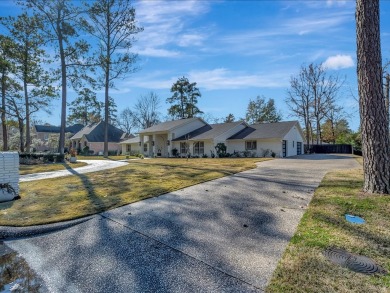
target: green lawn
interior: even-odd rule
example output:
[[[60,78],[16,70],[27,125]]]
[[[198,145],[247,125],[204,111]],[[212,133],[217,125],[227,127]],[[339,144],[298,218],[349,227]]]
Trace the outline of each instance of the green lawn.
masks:
[[[0,203],[0,225],[23,226],[61,221],[77,218],[97,213],[150,197],[155,196],[196,184],[246,170],[256,167],[255,162],[266,160],[258,158],[220,159],[162,159],[130,161],[129,165],[118,168],[93,173],[21,183],[20,188],[21,199],[16,201]]]
[[[325,249],[331,247],[341,248],[353,253],[366,256],[373,259],[390,273],[390,195],[368,195],[361,192],[363,184],[363,176],[361,168],[356,170],[335,171],[327,174],[316,191],[308,209],[304,215],[293,238],[287,248],[284,255],[275,272],[266,292],[378,292],[390,292],[390,275],[384,276],[369,276],[353,272],[329,262],[322,254]],[[361,216],[366,220],[366,224],[360,225],[348,223],[344,218],[346,213]]]

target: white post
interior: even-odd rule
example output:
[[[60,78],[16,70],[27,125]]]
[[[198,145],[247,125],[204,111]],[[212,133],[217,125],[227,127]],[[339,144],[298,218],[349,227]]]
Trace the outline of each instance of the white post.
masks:
[[[19,195],[19,154],[16,152],[0,152],[0,202],[8,201],[12,200]]]

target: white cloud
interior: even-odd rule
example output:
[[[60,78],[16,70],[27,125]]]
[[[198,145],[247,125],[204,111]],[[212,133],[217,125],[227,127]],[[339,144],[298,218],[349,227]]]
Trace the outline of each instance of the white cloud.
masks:
[[[323,63],[323,67],[330,69],[335,69],[335,70],[353,67],[355,65],[354,61],[352,57],[348,55],[334,55],[336,56],[331,56],[327,58],[325,62]]]
[[[196,83],[199,88],[206,90],[242,89],[249,88],[284,88],[288,86],[291,73],[286,71],[282,71],[250,74],[246,72],[238,71],[232,71],[225,68],[217,68],[210,70],[194,70],[183,74],[184,76],[188,76],[189,80]],[[156,90],[161,89],[169,89],[177,80],[177,76],[167,77],[168,73],[166,72],[156,72],[146,76],[141,77],[143,78],[136,77],[129,80],[123,85],[126,87],[137,87]]]
[[[181,54],[171,47],[187,47],[191,45],[200,46],[205,38],[205,34],[199,32],[189,31],[190,23],[194,18],[207,12],[210,4],[205,1],[198,1],[192,0],[190,1],[139,1],[136,6],[137,16],[140,25],[144,27],[144,32],[138,35],[137,47],[139,48],[139,54],[157,57],[176,57]]]
[[[205,40],[205,36],[201,34],[197,34],[196,33],[192,34],[185,34],[180,37],[178,41],[178,45],[182,47],[195,46],[201,46],[203,43],[204,38]]]
[[[332,5],[342,6],[346,5],[347,1],[343,0],[327,0],[326,3],[327,6],[334,6]]]
[[[189,72],[189,79],[196,81],[199,87],[209,90],[226,89],[236,89],[253,87],[260,88],[268,88],[285,87],[288,83],[289,75],[285,75],[282,73],[264,73],[250,74],[238,71],[231,71],[224,68],[217,68],[217,69],[201,71],[193,71]]]

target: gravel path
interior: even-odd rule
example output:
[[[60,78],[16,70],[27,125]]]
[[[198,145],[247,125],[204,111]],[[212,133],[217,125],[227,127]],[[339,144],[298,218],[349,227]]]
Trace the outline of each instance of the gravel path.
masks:
[[[60,231],[25,239],[4,241],[6,245],[19,253],[44,281],[50,292],[263,292],[312,197],[314,191],[328,170],[358,168],[359,164],[351,156],[329,155],[305,155],[297,157],[267,161],[258,164],[258,168],[187,188],[105,212],[83,223]]]
[[[80,162],[84,162],[89,165],[72,169],[68,169],[50,172],[44,172],[24,175],[20,176],[20,182],[24,182],[29,181],[45,179],[54,178],[73,175],[76,174],[81,174],[93,172],[110,169],[119,167],[129,164],[126,162],[121,161],[101,160],[77,160]]]

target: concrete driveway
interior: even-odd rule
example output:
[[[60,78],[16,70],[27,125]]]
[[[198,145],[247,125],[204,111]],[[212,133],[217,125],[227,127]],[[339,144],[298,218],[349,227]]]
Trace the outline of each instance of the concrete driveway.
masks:
[[[77,160],[80,162],[84,162],[89,164],[85,166],[72,169],[68,169],[49,172],[45,172],[29,174],[20,176],[20,182],[39,180],[73,175],[78,174],[82,174],[100,171],[119,167],[129,164],[126,162],[121,161],[101,160]]]
[[[49,292],[262,292],[270,279],[312,196],[314,191],[327,171],[334,169],[358,168],[359,164],[351,156],[331,155],[306,155],[298,157],[268,161],[257,164],[258,168],[201,184],[103,213],[86,222],[61,231],[24,239],[4,241],[6,245],[19,253],[43,280]]]

